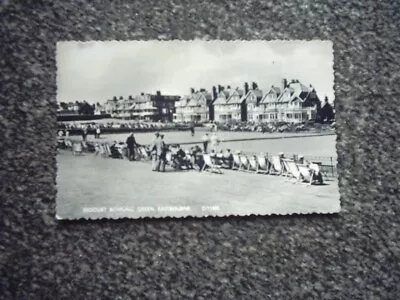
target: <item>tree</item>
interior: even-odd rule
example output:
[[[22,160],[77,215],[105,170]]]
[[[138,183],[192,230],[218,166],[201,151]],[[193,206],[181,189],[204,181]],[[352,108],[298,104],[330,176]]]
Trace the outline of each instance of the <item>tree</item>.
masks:
[[[82,103],[78,103],[80,104],[79,106],[78,113],[81,115],[93,115],[94,113],[94,104],[93,106],[88,103],[86,101]]]
[[[64,102],[60,102],[60,106],[62,109],[63,110],[68,110],[68,104]]]
[[[334,115],[333,107],[332,106],[329,102],[327,97],[324,98],[325,103],[323,107],[321,109],[321,113],[322,121],[325,122],[329,122],[333,120],[335,116]]]

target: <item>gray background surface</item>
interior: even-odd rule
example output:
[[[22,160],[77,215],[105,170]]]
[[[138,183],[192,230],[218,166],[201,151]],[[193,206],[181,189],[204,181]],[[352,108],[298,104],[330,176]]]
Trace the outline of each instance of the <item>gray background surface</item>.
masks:
[[[6,299],[69,299],[178,299],[183,298],[212,299],[396,299],[399,294],[400,269],[398,171],[400,167],[400,152],[396,138],[399,131],[399,64],[400,60],[399,5],[394,1],[232,1],[120,1],[111,4],[102,0],[89,4],[83,1],[8,1],[0,7],[0,129],[1,228],[0,233],[0,297]],[[335,59],[335,78],[340,186],[343,212],[336,216],[307,216],[188,219],[136,220],[59,222],[55,221],[55,137],[54,132],[56,93],[55,43],[60,40],[194,39],[192,38],[225,39],[329,39],[334,41]]]

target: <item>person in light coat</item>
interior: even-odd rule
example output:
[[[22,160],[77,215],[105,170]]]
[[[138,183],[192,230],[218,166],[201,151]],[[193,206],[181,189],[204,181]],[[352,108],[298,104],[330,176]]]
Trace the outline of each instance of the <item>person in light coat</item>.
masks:
[[[162,161],[162,156],[164,151],[165,145],[164,141],[160,136],[160,135],[157,131],[155,134],[155,139],[153,140],[151,148],[152,152],[152,170],[157,172],[161,170],[160,169]]]

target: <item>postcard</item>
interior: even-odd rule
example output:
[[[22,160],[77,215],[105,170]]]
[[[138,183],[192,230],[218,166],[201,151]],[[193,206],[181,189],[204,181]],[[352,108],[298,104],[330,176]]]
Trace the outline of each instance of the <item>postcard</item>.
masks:
[[[57,127],[54,133],[57,137],[57,219],[142,218],[271,215],[322,213],[337,213],[341,210],[338,184],[335,124],[335,102],[332,42],[319,40],[305,41],[219,41],[175,41],[65,41],[57,43]]]

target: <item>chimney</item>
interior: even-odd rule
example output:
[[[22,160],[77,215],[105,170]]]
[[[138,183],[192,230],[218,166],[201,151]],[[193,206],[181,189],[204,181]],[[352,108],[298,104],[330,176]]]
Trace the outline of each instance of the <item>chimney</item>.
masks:
[[[229,85],[227,85],[227,89],[231,89],[231,86]]]
[[[200,88],[200,92],[206,92],[206,89],[204,88]]]
[[[190,94],[194,94],[195,90],[194,88],[190,88]]]
[[[144,92],[141,92],[141,96],[144,96]]]
[[[288,82],[286,78],[282,79],[282,92],[286,87],[287,89],[288,83]]]
[[[133,100],[132,95],[129,95],[129,100]]]
[[[160,91],[156,91],[156,95],[159,96],[161,96],[161,92]]]
[[[119,100],[122,100],[123,98],[123,96],[120,96]]]
[[[254,90],[258,89],[258,86],[256,82],[252,82],[252,89]]]
[[[217,89],[214,85],[212,88],[212,98],[214,101],[217,97]]]
[[[245,82],[244,87],[244,91],[246,96],[249,91],[249,86],[247,82]]]
[[[218,93],[222,92],[224,89],[224,87],[220,85],[218,85]]]

